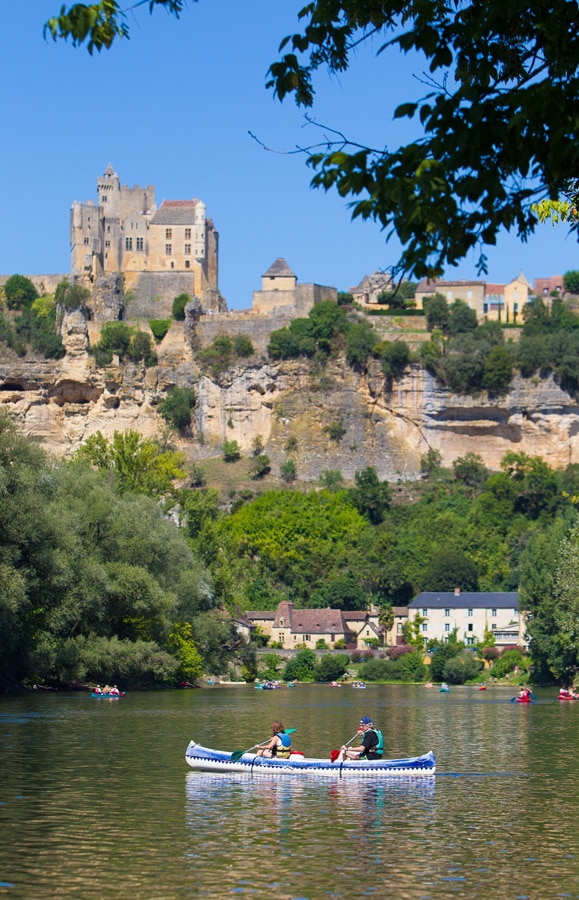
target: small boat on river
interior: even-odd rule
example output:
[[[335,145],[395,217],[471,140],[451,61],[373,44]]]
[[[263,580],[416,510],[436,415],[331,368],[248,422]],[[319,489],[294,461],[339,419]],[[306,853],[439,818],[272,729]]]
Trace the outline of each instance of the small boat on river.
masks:
[[[185,758],[187,763],[192,769],[202,772],[219,772],[227,774],[265,775],[292,776],[297,777],[310,775],[352,779],[360,778],[431,777],[435,775],[436,767],[434,753],[430,751],[422,756],[398,759],[364,760],[337,762],[332,763],[329,759],[306,758],[302,753],[292,752],[288,759],[261,757],[252,752],[246,752],[239,758],[232,760],[233,753],[206,748],[192,740],[187,747]]]
[[[125,697],[125,692],[119,692],[112,693],[114,692],[102,692],[98,693],[96,692],[91,692],[91,697],[98,699],[121,699]]]
[[[440,687],[440,692],[442,692],[446,693],[450,691],[448,684],[444,683],[442,683]]]

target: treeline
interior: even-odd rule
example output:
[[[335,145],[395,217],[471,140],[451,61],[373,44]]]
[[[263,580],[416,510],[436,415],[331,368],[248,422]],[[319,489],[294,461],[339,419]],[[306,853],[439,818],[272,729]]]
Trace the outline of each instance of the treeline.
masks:
[[[490,473],[474,453],[455,460],[451,471],[441,468],[435,452],[424,457],[425,481],[393,487],[379,480],[371,468],[358,473],[354,487],[345,490],[335,478],[333,490],[272,490],[255,497],[239,497],[230,511],[223,511],[218,491],[201,487],[184,498],[183,519],[195,549],[212,572],[217,593],[228,609],[275,609],[281,599],[290,599],[299,607],[326,607],[360,610],[375,602],[387,615],[393,605],[404,605],[422,590],[520,590],[520,608],[529,612],[535,677],[542,681],[570,679],[579,661],[577,639],[569,637],[572,614],[579,620],[578,600],[569,587],[573,579],[566,560],[574,559],[567,546],[577,544],[575,496],[579,495],[579,466],[575,464],[557,472],[540,458],[509,451],[502,460],[501,471]]]
[[[535,681],[571,681],[579,663],[579,535],[575,505],[579,496],[579,465],[556,471],[540,458],[513,452],[506,453],[499,472],[490,473],[474,453],[455,460],[451,470],[442,468],[436,452],[423,457],[424,480],[410,484],[388,485],[370,467],[357,473],[351,488],[329,471],[318,490],[270,490],[256,497],[248,490],[228,499],[206,486],[199,466],[188,472],[184,457],[165,441],[146,439],[131,431],[107,439],[96,433],[69,462],[54,463],[4,417],[0,419],[0,687],[28,681],[62,684],[109,680],[112,673],[126,685],[167,684],[235,670],[250,679],[257,674],[255,648],[237,635],[233,618],[246,609],[275,609],[281,599],[290,599],[299,607],[328,607],[359,611],[375,603],[385,624],[395,605],[404,605],[421,590],[520,590],[520,609],[528,611]],[[412,660],[375,660],[374,665],[397,662],[388,675],[415,665]]]
[[[5,690],[22,683],[66,685],[105,681],[113,677],[125,686],[149,686],[199,678],[203,671],[226,672],[231,660],[251,663],[253,651],[240,639],[230,621],[220,615],[213,579],[190,545],[183,530],[167,518],[160,498],[175,503],[172,487],[180,458],[131,432],[108,443],[98,435],[70,462],[57,463],[47,458],[33,442],[19,435],[5,415],[0,418],[0,689]]]

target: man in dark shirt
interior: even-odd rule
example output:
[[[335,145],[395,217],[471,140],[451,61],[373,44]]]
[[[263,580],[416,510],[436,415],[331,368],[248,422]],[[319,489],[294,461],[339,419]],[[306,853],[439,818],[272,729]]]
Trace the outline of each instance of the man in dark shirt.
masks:
[[[374,728],[371,718],[367,716],[363,716],[360,721],[360,725],[358,733],[362,736],[362,745],[356,748],[348,748],[345,744],[341,747],[339,756],[336,761],[341,762],[346,759],[351,760],[367,759],[369,760],[378,759],[382,756],[377,750],[379,742],[379,738]]]

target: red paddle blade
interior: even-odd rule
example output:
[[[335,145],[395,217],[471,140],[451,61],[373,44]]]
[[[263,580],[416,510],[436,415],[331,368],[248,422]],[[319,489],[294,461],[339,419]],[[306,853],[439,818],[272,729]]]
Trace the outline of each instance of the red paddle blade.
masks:
[[[339,751],[337,750],[332,750],[330,754],[330,760],[332,763],[336,761],[339,755]]]

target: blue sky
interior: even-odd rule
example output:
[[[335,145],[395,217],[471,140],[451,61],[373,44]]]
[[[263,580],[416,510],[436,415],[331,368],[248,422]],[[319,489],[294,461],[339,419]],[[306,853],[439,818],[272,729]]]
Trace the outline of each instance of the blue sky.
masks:
[[[0,148],[3,176],[0,222],[0,274],[68,272],[69,265],[69,209],[74,200],[96,199],[96,179],[111,162],[124,184],[155,184],[157,205],[165,199],[202,198],[220,234],[220,288],[231,309],[250,307],[252,291],[261,287],[261,276],[278,256],[284,257],[302,283],[312,281],[346,290],[367,274],[395,263],[399,247],[372,222],[351,222],[346,200],[309,187],[311,176],[302,154],[267,152],[248,135],[249,130],[275,150],[288,151],[320,141],[325,131],[305,123],[303,114],[290,99],[280,104],[264,86],[268,65],[276,59],[280,39],[296,30],[297,14],[304,0],[202,0],[190,4],[179,21],[159,10],[151,17],[145,5],[128,17],[132,40],[119,42],[112,50],[90,57],[86,50],[42,39],[42,23],[59,9],[62,0],[21,0],[7,4],[0,34],[0,78],[3,120]],[[339,79],[318,73],[316,104],[312,112],[318,123],[343,132],[356,141],[378,147],[399,142],[412,126],[406,122],[392,122],[392,111],[399,102],[421,96],[419,63],[398,55],[374,57],[372,49],[362,48],[352,69]],[[508,234],[489,253],[489,282],[505,282],[523,271],[529,280],[579,268],[579,246],[564,226],[545,225],[526,245]],[[446,272],[447,277],[476,278],[475,257]]]

